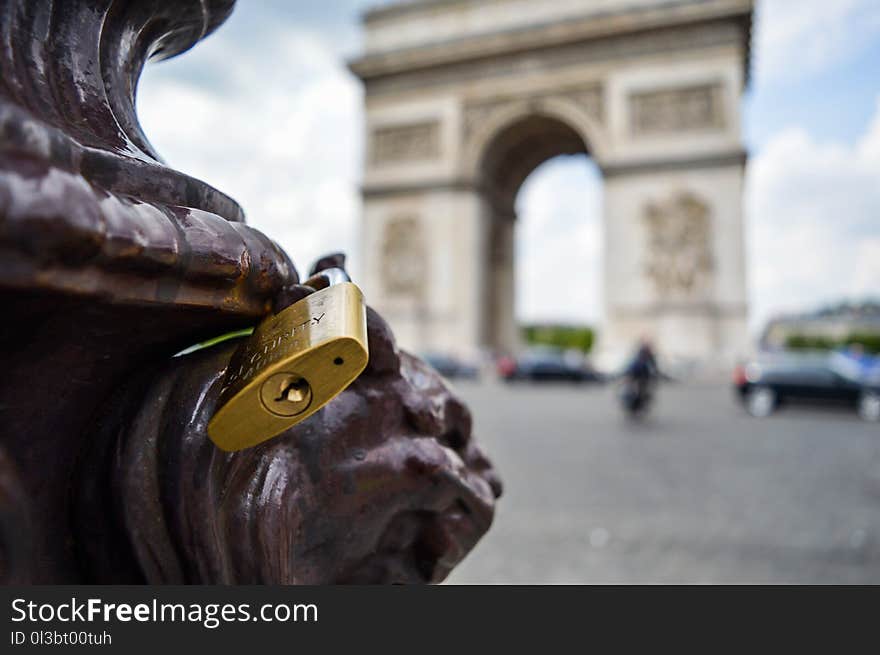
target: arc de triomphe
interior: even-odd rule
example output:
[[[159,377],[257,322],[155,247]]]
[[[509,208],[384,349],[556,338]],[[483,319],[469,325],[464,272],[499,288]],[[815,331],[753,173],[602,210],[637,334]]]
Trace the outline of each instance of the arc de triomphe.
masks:
[[[518,344],[514,312],[513,258],[514,202],[522,182],[540,163],[560,154],[589,153],[602,171],[604,207],[604,323],[601,327],[601,350],[620,356],[642,335],[653,338],[662,354],[685,358],[734,357],[747,349],[742,193],[746,155],[741,138],[740,105],[749,70],[753,0],[423,0],[382,6],[365,14],[365,53],[350,66],[365,84],[367,151],[363,193],[363,284],[373,304],[392,322],[401,342],[414,350],[471,353],[482,347],[512,351]],[[577,284],[577,280],[554,280],[547,270],[548,284]]]

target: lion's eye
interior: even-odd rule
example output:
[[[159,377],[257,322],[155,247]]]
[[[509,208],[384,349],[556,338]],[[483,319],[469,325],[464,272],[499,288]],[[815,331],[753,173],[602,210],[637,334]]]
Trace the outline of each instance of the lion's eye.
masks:
[[[453,429],[443,434],[439,439],[440,443],[455,450],[462,450],[467,444],[468,440],[461,430]]]

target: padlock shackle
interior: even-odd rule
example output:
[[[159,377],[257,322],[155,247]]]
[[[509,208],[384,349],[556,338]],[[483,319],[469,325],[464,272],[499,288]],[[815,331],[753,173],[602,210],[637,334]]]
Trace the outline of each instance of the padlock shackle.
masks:
[[[314,288],[316,290],[321,290],[333,285],[345,282],[351,282],[351,279],[347,272],[341,268],[335,267],[322,270],[311,277],[301,284]]]
[[[336,267],[323,270],[307,279],[303,284],[318,291],[337,284],[351,281],[350,277],[344,269]],[[174,357],[179,357],[191,354],[230,340],[248,336],[253,333],[254,327],[227,333],[189,347],[175,354]]]

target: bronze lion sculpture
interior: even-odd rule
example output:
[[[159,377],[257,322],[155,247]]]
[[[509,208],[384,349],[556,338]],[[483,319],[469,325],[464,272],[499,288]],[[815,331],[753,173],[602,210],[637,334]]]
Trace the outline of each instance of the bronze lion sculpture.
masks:
[[[489,529],[502,484],[472,437],[471,414],[438,374],[417,358],[399,350],[389,327],[378,314],[368,309],[369,365],[355,383],[314,416],[261,446],[234,453],[222,453],[205,434],[235,343],[175,359],[150,381],[137,381],[116,396],[84,462],[79,527],[104,526],[81,538],[83,560],[93,582],[265,584],[414,583],[442,581]]]

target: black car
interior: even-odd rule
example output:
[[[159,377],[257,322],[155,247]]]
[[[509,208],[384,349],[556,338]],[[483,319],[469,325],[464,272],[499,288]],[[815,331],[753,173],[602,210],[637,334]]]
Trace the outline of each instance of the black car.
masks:
[[[477,367],[466,363],[450,355],[437,353],[430,353],[422,355],[422,359],[443,376],[449,379],[463,379],[476,380],[479,376],[479,371]]]
[[[539,381],[599,382],[601,378],[598,373],[579,362],[574,362],[568,359],[563,352],[552,350],[532,350],[513,360],[508,359],[499,363],[499,374],[507,381],[527,380]]]
[[[780,405],[786,403],[818,403],[848,405],[855,408],[865,420],[880,421],[880,380],[868,379],[843,358],[836,355],[802,355],[780,354],[765,356],[735,369],[734,384],[736,391],[749,413],[758,417],[768,416]]]

